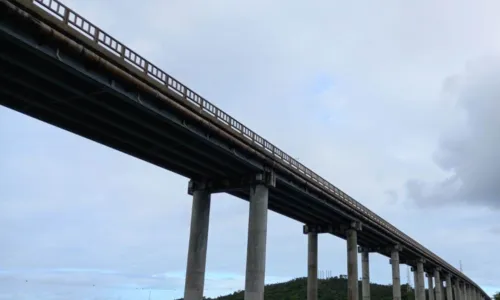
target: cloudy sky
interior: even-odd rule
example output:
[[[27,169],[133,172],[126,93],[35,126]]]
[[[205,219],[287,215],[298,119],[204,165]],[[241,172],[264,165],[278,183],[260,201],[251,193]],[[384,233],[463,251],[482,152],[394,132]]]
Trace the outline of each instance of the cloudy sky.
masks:
[[[498,1],[364,1],[287,1],[65,0],[68,5],[289,153],[458,268],[461,259],[465,273],[490,293],[500,290],[500,257],[496,255],[500,246],[500,130],[500,25]],[[186,193],[188,180],[126,155],[1,107],[0,112],[0,299],[148,299],[171,299],[182,296],[187,252],[191,199]],[[206,296],[219,295],[244,288],[248,203],[225,195],[214,195],[212,205],[207,265]],[[306,275],[306,241],[300,224],[273,213],[269,214],[266,282],[276,282]],[[346,274],[345,241],[331,236],[320,236],[319,269]],[[371,256],[372,281],[389,284],[391,273],[387,257]],[[401,266],[402,278],[406,283],[406,266]]]

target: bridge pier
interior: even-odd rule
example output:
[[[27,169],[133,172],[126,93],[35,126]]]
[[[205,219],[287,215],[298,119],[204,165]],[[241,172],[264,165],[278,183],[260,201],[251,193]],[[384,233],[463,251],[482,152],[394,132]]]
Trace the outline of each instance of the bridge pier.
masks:
[[[353,222],[350,226],[346,231],[347,253],[348,289],[348,300],[359,300],[358,283],[358,267],[357,254],[358,250],[357,239],[357,231],[361,229],[361,224],[357,222]]]
[[[402,247],[400,245],[396,245],[392,250],[391,248],[391,257],[390,262],[392,266],[392,272],[393,294],[393,300],[401,300],[401,293],[400,272],[400,267],[399,252],[402,251]]]
[[[426,300],[425,293],[425,289],[424,270],[424,266],[423,268],[424,260],[420,258],[417,262],[416,272],[417,278],[417,283],[416,288],[417,286],[416,292],[417,296],[417,300]]]
[[[460,289],[460,283],[458,279],[455,282],[455,298],[453,299],[458,300],[463,300],[462,297]]]
[[[452,284],[451,281],[451,274],[447,273],[446,276],[446,294],[447,300],[453,300]]]
[[[418,296],[419,282],[418,276],[416,268],[412,267],[411,266],[412,275],[413,273],[414,287],[414,298],[415,300],[419,300]]]
[[[245,287],[244,300],[264,300],[265,269],[266,250],[267,234],[267,224],[268,202],[268,187],[262,184],[258,184],[250,188],[250,203],[248,235],[246,269]]]
[[[426,275],[428,283],[428,291],[429,297],[428,295],[429,300],[433,300],[435,299],[434,294],[434,290],[433,277],[430,271],[426,272]]]
[[[313,231],[311,232],[307,232],[308,238],[308,267],[307,288],[307,300],[318,300],[318,232]]]
[[[190,180],[187,192],[193,196],[193,203],[188,258],[184,300],[199,300],[203,299],[209,221],[210,199],[210,194],[240,190],[249,190],[249,214],[245,288],[244,300],[264,300],[265,266],[267,234],[267,222],[269,187],[275,187],[276,179],[274,173],[267,171],[238,178],[207,179],[199,181]]]
[[[203,299],[206,262],[207,245],[209,224],[210,204],[210,192],[202,190],[193,191],[193,198],[191,219],[189,243],[187,265],[185,282],[184,299],[187,300],[198,300]]]
[[[440,268],[436,268],[434,271],[435,287],[435,300],[443,300],[442,295],[442,283],[440,275]]]
[[[369,251],[368,249],[364,249],[360,249],[361,254],[362,272],[362,300],[370,300],[371,296],[370,295],[370,287],[369,256]]]

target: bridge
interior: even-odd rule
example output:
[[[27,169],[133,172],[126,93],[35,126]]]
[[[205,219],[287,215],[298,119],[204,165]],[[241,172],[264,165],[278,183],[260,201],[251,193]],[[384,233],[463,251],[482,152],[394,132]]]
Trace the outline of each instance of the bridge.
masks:
[[[425,274],[427,278],[430,300],[490,300],[489,296],[473,281],[457,269],[326,180],[186,86],[57,0],[0,0],[0,104],[4,106],[189,178],[188,192],[193,199],[185,288],[185,300],[198,300],[203,298],[211,193],[226,193],[250,202],[245,289],[245,300],[262,300],[264,295],[267,218],[268,209],[305,224],[302,233],[308,235],[308,300],[315,300],[318,296],[318,234],[330,234],[346,240],[347,246],[348,300],[358,300],[358,252],[361,258],[363,300],[370,300],[369,253],[378,253],[388,257],[392,270],[393,300],[401,300],[400,263],[411,266],[415,276],[416,300],[426,300]]]

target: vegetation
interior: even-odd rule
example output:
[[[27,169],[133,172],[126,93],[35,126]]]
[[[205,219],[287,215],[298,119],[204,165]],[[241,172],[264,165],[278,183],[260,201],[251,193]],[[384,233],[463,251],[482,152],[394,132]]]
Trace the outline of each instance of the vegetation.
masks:
[[[299,278],[287,282],[268,285],[265,288],[265,300],[302,300],[307,299],[307,278]],[[343,300],[347,299],[347,279],[343,278],[335,277],[334,278],[324,279],[320,279],[318,283],[318,300]],[[392,285],[387,285],[371,284],[371,300],[392,300]],[[218,297],[216,298],[205,298],[208,300],[244,300],[244,295],[243,291],[239,291],[232,294]],[[402,295],[402,300],[414,300],[413,288],[408,292],[408,285],[401,285]],[[361,281],[359,284],[360,298],[361,300]]]
[[[500,300],[500,292],[497,292],[497,293],[493,295],[493,299],[496,300]]]

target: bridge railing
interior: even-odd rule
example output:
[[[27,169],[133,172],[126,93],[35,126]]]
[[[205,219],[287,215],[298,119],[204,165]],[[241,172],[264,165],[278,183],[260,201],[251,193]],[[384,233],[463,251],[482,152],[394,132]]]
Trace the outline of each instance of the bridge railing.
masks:
[[[177,94],[184,100],[198,107],[201,113],[222,124],[286,166],[298,172],[315,183],[362,216],[381,226],[408,244],[416,248],[458,275],[471,282],[466,276],[395,227],[332,184],[250,129],[192,90],[120,42],[80,15],[57,0],[10,0],[14,1],[29,1],[58,19],[65,24],[76,30],[98,45],[104,48],[124,62],[138,70],[148,77],[164,85],[171,91]]]

